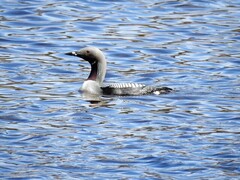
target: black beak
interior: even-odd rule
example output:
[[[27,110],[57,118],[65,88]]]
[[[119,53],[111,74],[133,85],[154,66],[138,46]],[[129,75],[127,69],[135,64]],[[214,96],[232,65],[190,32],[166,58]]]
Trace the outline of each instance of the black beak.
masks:
[[[76,56],[77,56],[77,52],[74,51],[72,52],[65,53],[65,55]]]

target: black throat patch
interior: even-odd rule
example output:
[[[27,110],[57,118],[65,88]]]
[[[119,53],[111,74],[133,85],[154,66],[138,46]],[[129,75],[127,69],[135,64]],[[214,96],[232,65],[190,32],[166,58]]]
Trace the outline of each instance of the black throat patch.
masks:
[[[96,80],[98,71],[98,63],[96,62],[90,63],[91,65],[91,71],[89,77],[88,76],[87,80]]]

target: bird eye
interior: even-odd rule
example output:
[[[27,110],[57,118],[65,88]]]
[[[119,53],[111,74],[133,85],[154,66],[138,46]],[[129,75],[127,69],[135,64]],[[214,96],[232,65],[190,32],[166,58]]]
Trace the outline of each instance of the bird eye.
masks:
[[[89,50],[85,51],[88,53],[89,53]]]

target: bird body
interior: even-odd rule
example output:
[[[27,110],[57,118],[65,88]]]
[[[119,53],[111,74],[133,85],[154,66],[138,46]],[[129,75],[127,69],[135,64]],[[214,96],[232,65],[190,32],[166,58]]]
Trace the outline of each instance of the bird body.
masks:
[[[116,83],[107,85],[103,85],[103,82],[105,78],[107,62],[103,53],[98,48],[94,47],[87,47],[77,51],[70,52],[65,54],[67,55],[76,56],[81,58],[89,62],[91,66],[91,71],[87,79],[83,84],[81,90],[85,93],[96,95],[118,95],[122,96],[127,95],[143,95],[152,93],[157,94],[161,94],[168,93],[173,89],[166,87],[160,87],[147,86],[143,84],[135,83]]]

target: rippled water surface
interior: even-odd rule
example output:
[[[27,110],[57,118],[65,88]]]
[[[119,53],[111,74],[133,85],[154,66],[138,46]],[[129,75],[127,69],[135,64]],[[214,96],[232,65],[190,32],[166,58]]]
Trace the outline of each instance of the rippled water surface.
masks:
[[[239,179],[240,173],[240,53],[240,0],[216,0],[210,1],[200,0],[130,1],[54,1],[42,1],[0,0],[0,7],[0,129],[0,179],[190,179]],[[176,90],[172,93],[158,96],[154,95],[125,97],[104,97],[100,103],[91,103],[83,99],[78,91],[89,72],[89,64],[77,58],[64,55],[65,52],[76,50],[89,45],[96,46],[103,50],[108,60],[107,82],[139,82],[159,86],[167,86]]]

